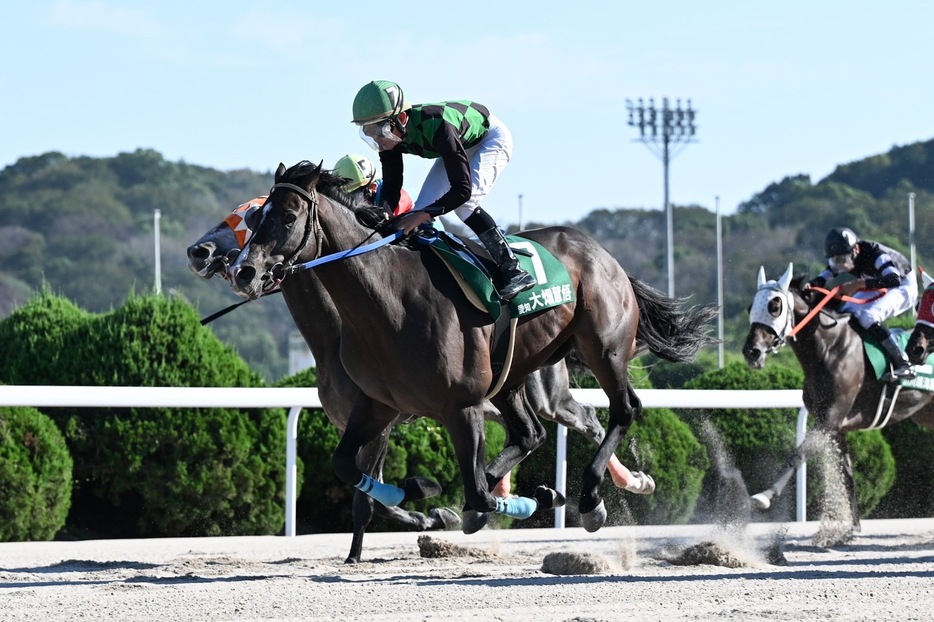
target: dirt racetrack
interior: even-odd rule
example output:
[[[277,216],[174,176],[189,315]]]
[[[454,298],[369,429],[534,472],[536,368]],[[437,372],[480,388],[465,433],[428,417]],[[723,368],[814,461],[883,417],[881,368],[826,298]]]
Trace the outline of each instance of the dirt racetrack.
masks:
[[[758,524],[725,530],[709,525],[668,527],[609,527],[591,535],[580,529],[485,531],[468,536],[455,532],[367,534],[362,564],[344,565],[350,534],[303,536],[84,541],[0,544],[0,620],[72,621],[79,620],[159,621],[293,620],[336,621],[555,621],[808,620],[909,622],[934,620],[934,518],[867,522],[847,543],[826,548],[814,545],[820,523]]]

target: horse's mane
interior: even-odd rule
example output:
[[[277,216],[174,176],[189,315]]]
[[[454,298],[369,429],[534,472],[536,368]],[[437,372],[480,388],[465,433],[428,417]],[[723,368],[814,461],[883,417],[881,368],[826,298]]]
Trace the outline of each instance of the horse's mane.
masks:
[[[303,160],[286,170],[282,178],[283,182],[294,183],[299,180],[304,179],[317,172],[317,178],[315,182],[315,189],[322,194],[348,208],[354,210],[359,207],[348,193],[343,190],[343,186],[348,180],[330,170],[322,169],[318,171],[320,164],[317,165],[307,160]]]

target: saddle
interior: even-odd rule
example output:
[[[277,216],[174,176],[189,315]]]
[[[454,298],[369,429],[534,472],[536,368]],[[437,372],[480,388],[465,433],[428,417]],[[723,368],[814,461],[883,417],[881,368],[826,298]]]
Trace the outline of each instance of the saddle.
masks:
[[[900,379],[896,382],[886,382],[881,392],[875,415],[871,424],[865,430],[882,429],[890,420],[900,393],[902,389],[910,389],[930,392],[934,392],[934,354],[932,354],[923,365],[915,365],[916,378]],[[878,380],[882,380],[885,375],[889,373],[890,364],[881,347],[877,345],[875,341],[868,337],[858,324],[853,322],[862,338],[864,350]],[[910,331],[896,329],[891,331],[897,343],[903,351],[910,337]]]
[[[491,361],[493,378],[488,399],[500,391],[511,366],[516,328],[519,317],[539,313],[553,307],[574,302],[575,296],[567,269],[546,248],[531,240],[518,236],[505,236],[521,266],[536,277],[537,285],[530,290],[521,293],[508,302],[499,297],[491,275],[496,266],[483,246],[467,238],[428,227],[418,229],[414,241],[423,248],[429,249],[442,260],[466,297],[477,309],[490,315],[494,324],[491,346]]]

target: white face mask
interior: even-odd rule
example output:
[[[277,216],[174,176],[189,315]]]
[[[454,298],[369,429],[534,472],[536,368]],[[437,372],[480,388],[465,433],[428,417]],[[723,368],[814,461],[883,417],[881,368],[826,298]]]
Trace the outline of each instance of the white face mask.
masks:
[[[360,129],[361,138],[372,148],[377,151],[384,150],[390,150],[403,140],[392,131],[392,123],[389,119],[383,121],[361,126]]]

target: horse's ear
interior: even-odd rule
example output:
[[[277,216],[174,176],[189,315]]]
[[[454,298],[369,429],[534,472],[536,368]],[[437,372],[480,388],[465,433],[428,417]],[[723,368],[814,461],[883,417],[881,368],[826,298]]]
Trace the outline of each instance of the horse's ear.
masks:
[[[918,269],[921,276],[923,285],[925,289],[931,286],[934,282],[934,278],[930,277],[923,269],[923,268],[919,266]]]
[[[757,290],[766,284],[766,277],[765,273],[764,266],[760,266],[758,273],[757,280]]]
[[[284,163],[280,162],[276,170],[274,178],[275,182],[278,183],[283,175],[285,174],[286,170]]]
[[[793,277],[793,264],[790,262],[784,274],[779,278],[778,283],[779,287],[783,290],[788,291],[791,281]]]

